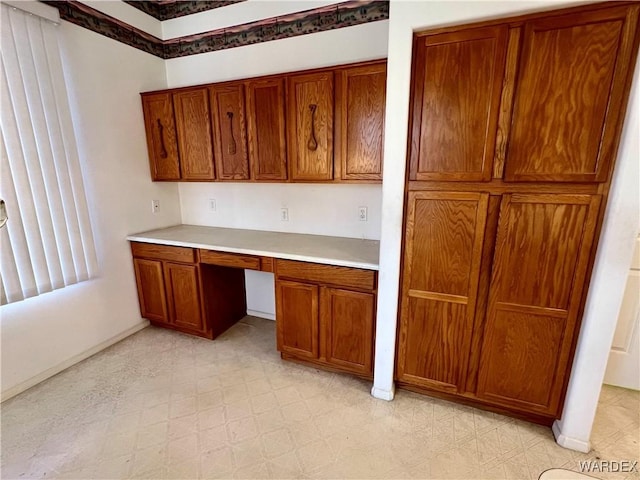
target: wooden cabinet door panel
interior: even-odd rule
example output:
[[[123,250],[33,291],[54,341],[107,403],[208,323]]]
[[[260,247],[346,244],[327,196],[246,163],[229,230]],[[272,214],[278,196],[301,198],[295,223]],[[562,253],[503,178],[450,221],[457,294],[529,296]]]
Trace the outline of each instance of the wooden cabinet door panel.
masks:
[[[338,71],[336,77],[336,163],[340,169],[340,179],[345,180],[382,180],[384,122],[386,91],[386,62],[378,64],[351,68]]]
[[[624,112],[625,88],[637,19],[637,10],[626,7],[615,7],[595,11],[535,20],[525,23],[520,68],[520,79],[518,83],[505,171],[505,179],[511,181],[603,182],[608,178],[618,136],[618,124]]]
[[[495,26],[441,34],[417,37],[414,49],[416,53],[413,92],[412,138],[410,150],[410,180],[466,181],[487,181],[491,179],[502,83],[505,64],[508,31],[506,26]]]
[[[463,390],[474,318],[483,241],[488,204],[488,194],[448,192],[409,192],[406,226],[397,376],[399,380],[452,393]]]
[[[305,358],[314,359],[319,358],[319,295],[318,286],[296,282],[277,280],[276,285],[276,322],[278,350],[282,352]]]
[[[142,96],[142,100],[148,149],[151,171],[152,180],[180,180],[180,167],[172,98],[171,94],[167,92],[152,94],[146,94]]]
[[[142,317],[157,322],[168,323],[169,321],[165,291],[165,284],[163,274],[162,261],[133,258],[138,292],[138,295]]]
[[[197,88],[177,92],[173,94],[181,164],[181,175],[183,180],[211,180],[215,179],[213,160],[213,154],[211,134],[211,124],[209,110],[208,93],[206,88]]]
[[[215,86],[211,88],[212,109],[214,116],[214,132],[216,155],[216,163],[218,179],[225,180],[249,180],[249,161],[247,149],[244,90],[244,85],[240,83],[232,84]]]
[[[374,308],[375,296],[371,293],[356,292],[340,289],[321,287],[321,294],[321,359],[326,362],[347,369],[356,373],[368,375],[372,374]]]
[[[480,360],[478,387],[478,396],[494,402],[530,411],[556,415],[570,362],[570,354],[599,209],[600,197],[585,195],[523,195],[509,194],[504,196],[501,207],[489,298],[489,303]]]
[[[175,326],[198,331],[205,331],[201,308],[200,295],[197,265],[190,265],[169,263],[165,263],[164,268],[165,272],[166,284],[170,315],[172,322]]]
[[[251,178],[257,180],[287,180],[287,165],[285,119],[285,92],[284,78],[271,79],[251,81],[247,83],[247,109],[249,149],[249,154],[251,165]]]
[[[333,71],[293,76],[288,78],[288,100],[287,104],[288,116],[288,135],[290,176],[292,180],[312,181],[333,180],[333,129],[334,107],[334,86]]]

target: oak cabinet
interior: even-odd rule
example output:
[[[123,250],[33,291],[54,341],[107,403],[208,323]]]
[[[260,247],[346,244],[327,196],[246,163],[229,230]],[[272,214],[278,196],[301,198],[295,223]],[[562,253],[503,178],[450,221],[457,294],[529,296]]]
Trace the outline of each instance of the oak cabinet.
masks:
[[[386,63],[375,63],[377,64],[340,69],[336,73],[336,113],[335,170],[340,172],[340,180],[382,180],[384,122],[386,93]]]
[[[178,155],[177,137],[174,116],[172,95],[168,91],[150,94],[142,94],[142,100],[149,157],[151,176],[154,181],[169,180],[180,180],[180,165]]]
[[[219,180],[249,180],[249,161],[247,145],[244,87],[242,83],[219,84],[210,88],[211,100],[214,122],[214,129],[217,175]]]
[[[320,181],[333,179],[333,132],[334,110],[334,80],[332,71],[325,72],[288,76],[288,88],[287,104],[288,116],[288,143],[290,178],[295,181]]]
[[[173,98],[178,139],[181,170],[181,179],[186,180],[213,180],[215,176],[213,160],[213,146],[211,134],[211,126],[208,93],[206,88],[196,88],[178,91],[173,94]]]
[[[283,260],[276,260],[276,321],[278,349],[286,359],[292,359],[372,378],[373,371],[373,345],[375,314],[375,272],[352,268],[331,266]]]
[[[169,318],[166,300],[162,262],[158,260],[153,260],[134,258],[134,267],[141,313],[142,317],[161,323],[169,323]]]
[[[396,379],[400,386],[549,424],[561,414],[607,196],[640,35],[638,35],[638,4],[597,4],[415,34],[414,43],[409,155],[396,369]]]
[[[285,83],[284,78],[272,78],[255,80],[247,82],[246,89],[249,153],[251,169],[251,179],[258,180],[284,181],[288,178],[287,169],[287,162],[285,120]]]
[[[417,37],[414,42],[413,101],[410,164],[410,180],[469,181],[486,181],[491,179],[494,150],[506,53],[508,28],[504,25],[500,25]]]
[[[543,17],[525,23],[522,38],[522,51],[519,64],[520,79],[516,91],[513,117],[506,164],[505,179],[513,181],[606,182],[616,152],[619,123],[624,116],[627,85],[625,87],[637,24],[637,7],[622,6],[583,12],[573,15]]]
[[[165,263],[164,268],[166,281],[165,286],[167,294],[170,317],[175,326],[191,330],[202,331],[206,330],[204,323],[201,309],[200,292],[198,281],[198,265],[187,265],[171,263]]]

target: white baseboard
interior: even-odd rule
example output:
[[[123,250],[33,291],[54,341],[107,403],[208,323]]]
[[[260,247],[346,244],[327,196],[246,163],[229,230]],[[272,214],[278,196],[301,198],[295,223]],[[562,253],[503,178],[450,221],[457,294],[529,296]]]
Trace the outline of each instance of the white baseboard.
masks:
[[[21,393],[43,381],[84,360],[131,335],[141,330],[149,325],[149,321],[145,320],[111,338],[97,345],[66,360],[23,382],[0,393],[0,402],[3,402]]]
[[[395,387],[393,384],[390,390],[373,387],[371,391],[371,395],[375,398],[387,401],[391,401],[394,399],[395,391]]]
[[[247,315],[253,316],[266,319],[275,321],[275,314],[259,311],[253,310],[249,310],[248,308],[247,313]]]
[[[552,430],[556,440],[557,444],[565,448],[580,452],[587,453],[591,450],[590,442],[574,438],[569,437],[563,434],[560,429],[559,423],[556,419],[552,426]]]

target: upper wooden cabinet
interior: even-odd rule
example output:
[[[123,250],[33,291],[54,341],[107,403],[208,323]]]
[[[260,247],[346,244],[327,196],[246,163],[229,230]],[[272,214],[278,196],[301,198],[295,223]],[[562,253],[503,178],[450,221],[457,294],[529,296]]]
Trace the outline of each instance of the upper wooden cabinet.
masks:
[[[249,155],[251,167],[251,179],[262,180],[282,181],[287,179],[287,160],[285,122],[285,82],[283,78],[273,78],[250,81],[246,83],[247,120],[249,147]]]
[[[414,43],[413,105],[410,157],[410,180],[469,181],[491,180],[495,141],[506,53],[508,28],[504,25],[431,35],[417,36]]]
[[[183,90],[174,93],[173,98],[180,156],[181,178],[185,180],[213,180],[215,176],[213,160],[213,147],[211,135],[211,121],[210,117],[208,93],[206,88],[197,88],[193,89]]]
[[[620,123],[624,115],[627,84],[638,14],[637,7],[620,6],[575,14],[535,19],[524,24],[521,55],[519,65],[519,80],[515,95],[515,102],[504,179],[512,181],[603,182],[607,180],[615,154]]]
[[[217,174],[220,180],[249,180],[249,160],[247,146],[245,111],[244,84],[238,83],[216,85],[210,88],[211,101],[214,123],[214,133]]]
[[[294,180],[311,181],[333,180],[333,131],[334,109],[334,80],[332,71],[325,72],[288,76],[288,96],[287,100],[288,118],[288,142],[290,178]]]
[[[142,94],[142,101],[150,164],[151,176],[154,181],[167,180],[180,180],[180,166],[179,162],[176,129],[174,119],[173,102],[171,92],[161,92],[150,94]]]
[[[384,122],[386,93],[386,63],[376,63],[378,64],[343,69],[336,72],[336,113],[335,166],[342,180],[382,180]]]

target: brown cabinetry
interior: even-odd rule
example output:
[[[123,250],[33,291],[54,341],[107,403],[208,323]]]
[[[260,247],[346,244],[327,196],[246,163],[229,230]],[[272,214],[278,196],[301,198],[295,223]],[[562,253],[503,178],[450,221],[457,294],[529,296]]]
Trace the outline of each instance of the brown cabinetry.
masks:
[[[276,265],[276,316],[278,349],[285,358],[308,362],[333,369],[354,373],[368,378],[372,378],[375,307],[375,272],[352,268],[331,266],[282,260],[277,260]]]
[[[143,94],[142,99],[146,133],[150,164],[151,176],[154,181],[167,180],[180,180],[180,166],[179,162],[176,130],[174,116],[172,95],[168,91],[150,94]]]
[[[326,71],[318,73],[290,76],[288,80],[288,96],[287,100],[288,118],[288,143],[290,176],[292,180],[313,181],[333,180],[333,144],[334,92],[333,71]]]
[[[244,90],[244,84],[238,83],[217,85],[210,89],[211,99],[214,122],[214,134],[216,157],[217,177],[221,180],[249,180],[249,160],[247,148]]]
[[[134,258],[134,267],[136,278],[141,313],[143,317],[153,321],[164,323],[168,323],[169,321],[164,284],[163,269],[162,262],[158,260],[151,260]]]
[[[409,162],[396,373],[399,385],[548,423],[560,416],[567,384],[608,189],[638,43],[638,4],[600,4],[416,34],[413,64]]]
[[[247,109],[249,148],[249,153],[251,168],[251,179],[258,180],[282,181],[287,179],[287,162],[285,120],[285,82],[283,78],[266,79],[249,81],[246,88],[247,98]]]
[[[372,65],[345,68],[336,72],[336,117],[335,166],[341,180],[382,180],[384,119],[386,94],[386,62]]]

